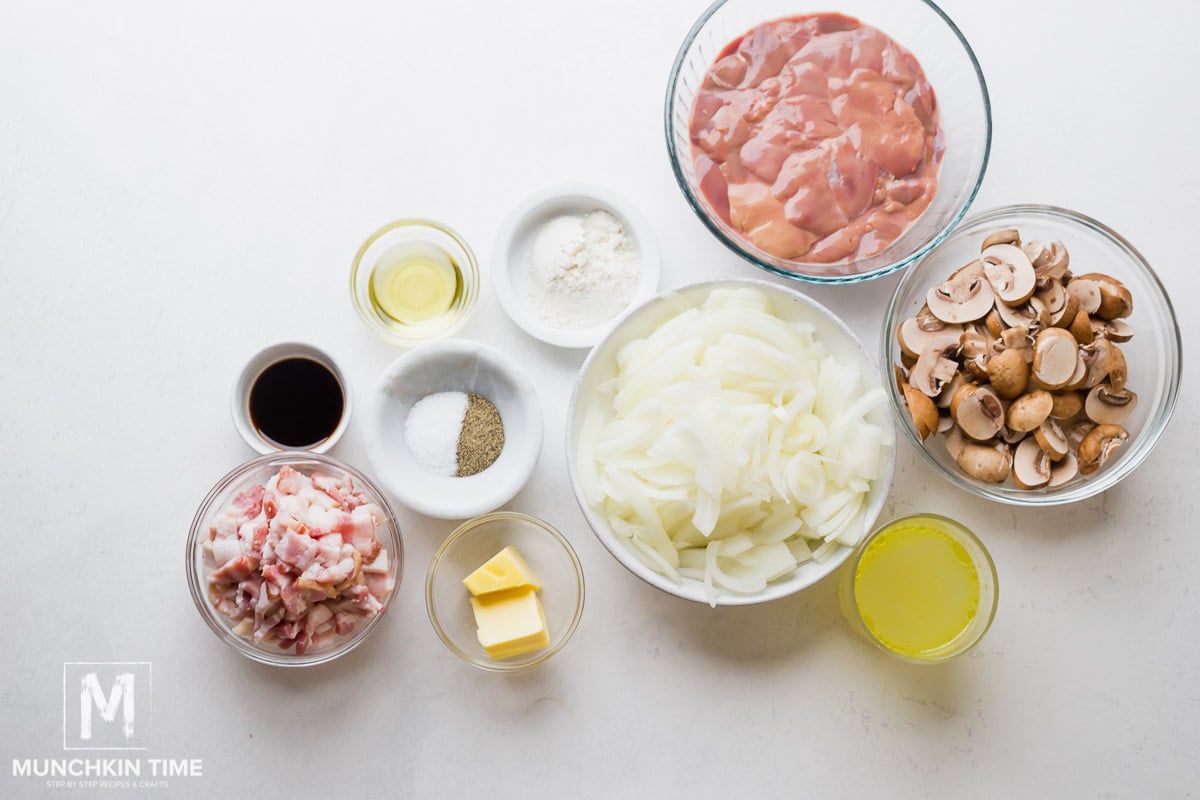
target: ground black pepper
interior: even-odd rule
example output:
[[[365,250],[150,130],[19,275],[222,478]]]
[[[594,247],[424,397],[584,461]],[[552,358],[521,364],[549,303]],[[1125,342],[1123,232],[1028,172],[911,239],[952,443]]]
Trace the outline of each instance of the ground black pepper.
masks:
[[[477,394],[471,392],[457,446],[457,468],[456,476],[463,477],[476,474],[490,467],[497,459],[503,449],[505,437],[502,419],[498,411],[491,401]]]

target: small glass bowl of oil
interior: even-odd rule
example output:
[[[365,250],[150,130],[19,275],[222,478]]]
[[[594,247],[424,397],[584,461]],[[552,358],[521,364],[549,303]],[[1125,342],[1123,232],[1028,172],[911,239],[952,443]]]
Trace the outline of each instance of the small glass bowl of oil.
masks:
[[[413,344],[454,333],[466,322],[478,302],[480,281],[478,264],[472,250],[460,235],[443,223],[422,219],[401,219],[383,226],[365,241],[354,258],[350,275],[351,296],[357,312],[367,325],[384,339],[397,344]]]
[[[898,518],[876,529],[858,546],[840,575],[839,596],[843,614],[856,632],[886,652],[910,662],[927,664],[944,662],[968,651],[980,641],[994,618],[999,591],[995,566],[983,544],[970,530],[954,520],[934,514],[920,514]]]

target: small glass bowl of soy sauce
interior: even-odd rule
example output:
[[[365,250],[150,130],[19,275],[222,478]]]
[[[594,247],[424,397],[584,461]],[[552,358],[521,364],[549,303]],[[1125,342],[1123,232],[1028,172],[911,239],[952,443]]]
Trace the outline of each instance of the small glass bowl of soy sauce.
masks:
[[[281,451],[304,451],[324,453],[338,441],[349,424],[351,405],[349,386],[336,362],[325,352],[311,345],[295,342],[274,344],[257,353],[242,370],[232,395],[231,412],[238,432],[250,447],[263,454]]]

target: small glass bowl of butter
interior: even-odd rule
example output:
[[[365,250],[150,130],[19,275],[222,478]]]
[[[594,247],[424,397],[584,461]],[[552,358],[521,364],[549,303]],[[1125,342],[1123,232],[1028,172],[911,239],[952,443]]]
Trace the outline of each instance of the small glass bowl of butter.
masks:
[[[465,240],[449,226],[426,219],[402,219],[387,224],[376,231],[362,244],[353,261],[350,274],[350,292],[355,309],[370,329],[387,341],[403,345],[414,345],[422,341],[451,335],[465,324],[476,306],[480,292],[480,273],[475,255]]]
[[[574,549],[561,533],[545,522],[527,515],[510,512],[495,512],[467,521],[448,536],[432,558],[426,579],[426,605],[432,626],[447,648],[469,663],[486,671],[505,672],[524,670],[546,661],[568,643],[579,623],[584,606],[585,586],[582,568]]]

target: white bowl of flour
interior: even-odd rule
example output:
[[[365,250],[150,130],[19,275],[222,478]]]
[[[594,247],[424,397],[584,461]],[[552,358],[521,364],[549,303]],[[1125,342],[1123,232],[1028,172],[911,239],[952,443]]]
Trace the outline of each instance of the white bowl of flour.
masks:
[[[607,333],[626,310],[657,293],[660,266],[656,241],[646,219],[628,202],[603,187],[581,184],[565,184],[548,187],[523,200],[502,223],[495,250],[495,284],[502,307],[514,322],[532,336],[555,346],[589,348]]]

